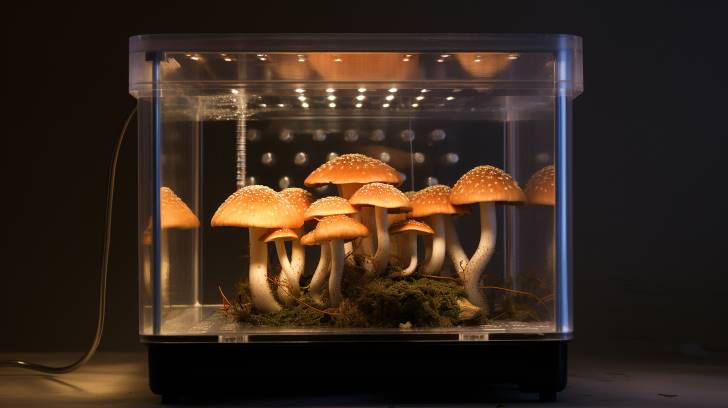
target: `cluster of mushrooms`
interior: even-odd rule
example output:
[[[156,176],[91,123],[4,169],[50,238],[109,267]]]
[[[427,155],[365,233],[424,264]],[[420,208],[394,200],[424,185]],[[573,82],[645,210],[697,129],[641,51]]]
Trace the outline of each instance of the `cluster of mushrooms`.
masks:
[[[346,154],[325,163],[311,173],[303,182],[310,188],[332,183],[338,187],[339,196],[330,196],[313,201],[311,194],[302,188],[288,188],[278,192],[266,186],[254,185],[241,188],[226,199],[217,210],[211,221],[212,227],[227,226],[248,228],[250,252],[249,285],[255,310],[265,313],[280,311],[285,305],[293,305],[301,292],[300,282],[304,272],[306,246],[320,246],[319,262],[306,289],[313,300],[323,305],[322,291],[328,286],[329,307],[337,307],[342,300],[341,282],[345,264],[355,262],[355,257],[364,260],[365,275],[373,278],[387,274],[389,263],[397,256],[406,266],[396,272],[397,277],[411,275],[419,267],[424,275],[438,275],[442,269],[447,255],[464,286],[469,306],[486,310],[486,304],[480,285],[480,278],[494,251],[496,240],[495,203],[530,203],[553,205],[554,197],[553,166],[548,166],[535,174],[527,184],[525,194],[513,178],[501,169],[488,165],[476,167],[462,176],[452,188],[444,185],[431,186],[417,192],[404,193],[396,188],[403,180],[400,173],[383,162],[360,154]],[[476,251],[469,258],[460,244],[452,217],[469,213],[465,205],[480,204],[481,237]],[[281,268],[275,294],[268,272],[268,245],[274,243]],[[421,264],[417,258],[417,234],[426,236],[426,256]],[[290,257],[284,241],[292,241]]]

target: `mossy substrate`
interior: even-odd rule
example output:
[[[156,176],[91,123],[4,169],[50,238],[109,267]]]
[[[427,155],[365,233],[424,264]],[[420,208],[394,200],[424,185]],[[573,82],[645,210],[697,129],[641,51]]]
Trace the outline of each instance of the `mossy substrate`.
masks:
[[[283,327],[359,327],[378,328],[417,327],[449,327],[459,325],[469,325],[483,323],[482,317],[478,316],[463,320],[458,300],[466,298],[461,284],[457,281],[434,279],[416,276],[395,279],[387,277],[366,278],[361,267],[347,265],[344,272],[342,286],[344,299],[337,309],[318,305],[305,293],[297,300],[295,305],[285,307],[279,312],[262,314],[255,311],[251,302],[247,282],[240,282],[238,286],[238,294],[228,310],[240,323],[260,326]],[[385,276],[398,271],[398,267],[391,267]]]

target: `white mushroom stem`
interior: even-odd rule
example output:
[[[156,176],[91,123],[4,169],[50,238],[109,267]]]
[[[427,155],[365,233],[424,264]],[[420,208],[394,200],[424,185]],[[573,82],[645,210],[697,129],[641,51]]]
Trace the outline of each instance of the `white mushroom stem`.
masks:
[[[278,296],[283,300],[286,305],[291,305],[295,303],[295,299],[300,295],[300,289],[298,276],[296,275],[288,258],[284,240],[275,240],[275,245],[276,251],[281,268],[281,273],[279,277]]]
[[[377,235],[377,249],[373,259],[374,275],[382,275],[386,270],[389,261],[390,251],[390,238],[388,228],[389,228],[387,216],[388,208],[378,207],[374,207],[375,219]],[[371,273],[367,270],[367,274]]]
[[[432,243],[430,257],[426,262],[423,268],[423,273],[429,275],[438,275],[442,269],[446,251],[445,229],[443,215],[439,214],[430,215],[430,226],[433,230]]]
[[[340,196],[348,200],[363,184],[355,183],[350,184],[338,184],[337,187]],[[344,243],[345,250],[345,254],[346,260],[348,264],[353,266],[355,263],[355,259],[351,255],[354,251],[354,241],[349,241]],[[362,221],[359,212],[351,215],[352,218],[358,221]],[[359,244],[357,248],[357,253],[361,253],[361,240],[358,240]]]
[[[423,237],[424,251],[424,259],[423,264],[428,264],[432,254],[432,235],[427,235]]]
[[[292,240],[291,249],[291,266],[293,271],[299,282],[304,272],[305,266],[305,247],[301,244],[299,239]],[[303,236],[303,229],[297,229],[296,232],[299,236]]]
[[[330,243],[332,261],[331,264],[331,269],[329,279],[329,298],[330,306],[334,307],[338,307],[342,299],[341,285],[343,273],[344,257],[344,247],[342,239],[333,239]]]
[[[267,229],[251,227],[249,230],[249,256],[250,260],[249,269],[249,283],[251,295],[254,307],[260,312],[267,313],[280,311],[281,307],[273,296],[268,278],[268,257],[267,244],[260,240],[263,235],[267,233]]]
[[[480,214],[481,234],[478,247],[465,268],[463,280],[464,282],[464,287],[468,300],[475,305],[487,312],[487,305],[480,287],[480,279],[484,270],[491,258],[495,249],[497,230],[497,223],[495,205],[493,202],[480,203]]]
[[[469,260],[461,244],[451,216],[447,216],[444,221],[445,225],[446,245],[448,255],[454,267],[454,268],[461,280],[464,280],[464,270],[469,261]]]
[[[378,250],[379,246],[377,244],[376,248],[374,242],[374,237],[371,233],[370,235],[360,238],[359,253],[360,253],[366,256],[371,256],[375,254],[375,250],[379,251]],[[370,231],[375,229],[375,225],[376,221],[375,219],[376,215],[372,216],[372,207],[365,206],[360,209],[361,221]]]
[[[403,247],[406,247],[406,251],[409,257],[409,262],[407,267],[400,272],[392,275],[396,277],[408,276],[414,273],[417,267],[418,258],[417,249],[417,234],[414,232],[405,232],[403,237],[401,237],[401,241],[405,241]]]
[[[320,246],[321,252],[318,265],[309,284],[309,294],[315,302],[321,305],[324,303],[322,297],[322,292],[327,283],[327,278],[329,277],[331,264],[331,246],[327,243]]]

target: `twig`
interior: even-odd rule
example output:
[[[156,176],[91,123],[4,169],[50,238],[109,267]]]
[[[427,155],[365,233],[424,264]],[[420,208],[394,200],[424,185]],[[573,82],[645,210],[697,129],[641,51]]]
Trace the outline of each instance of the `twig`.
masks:
[[[500,290],[516,294],[524,295],[529,296],[535,298],[540,305],[544,307],[544,309],[550,312],[549,308],[546,305],[543,300],[533,293],[496,286],[487,285],[489,286],[480,286],[481,289],[493,289]]]
[[[458,282],[460,282],[460,279],[450,277],[434,275],[422,274],[420,276],[432,279],[436,279],[447,280]]]

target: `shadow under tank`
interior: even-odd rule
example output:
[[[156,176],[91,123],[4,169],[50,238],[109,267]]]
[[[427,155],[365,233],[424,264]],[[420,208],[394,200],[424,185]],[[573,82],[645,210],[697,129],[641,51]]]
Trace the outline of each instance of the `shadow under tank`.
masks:
[[[139,287],[140,339],[149,347],[150,387],[166,401],[233,394],[247,398],[347,392],[406,394],[413,398],[484,399],[487,384],[510,384],[549,401],[566,385],[566,347],[572,333],[571,286],[571,104],[581,92],[581,39],[566,35],[427,34],[423,35],[227,35],[145,35],[130,38],[130,93],[137,98],[139,111]]]

